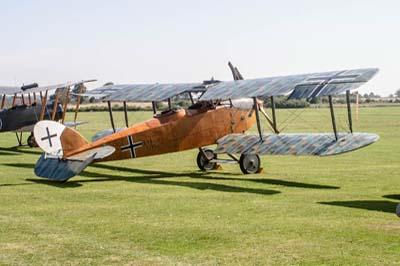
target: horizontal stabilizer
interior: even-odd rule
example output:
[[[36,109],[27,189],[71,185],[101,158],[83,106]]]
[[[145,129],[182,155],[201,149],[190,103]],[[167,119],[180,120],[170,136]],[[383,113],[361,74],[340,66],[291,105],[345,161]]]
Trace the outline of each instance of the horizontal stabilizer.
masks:
[[[89,122],[85,121],[78,121],[74,122],[70,121],[72,122],[64,122],[64,125],[68,127],[75,127],[79,125],[86,124]]]
[[[29,126],[25,126],[18,129],[14,131],[11,132],[19,132],[17,133],[22,132],[29,132],[29,133],[33,131],[34,125],[27,125]]]
[[[95,134],[92,138],[92,142],[94,142],[98,140],[113,134],[122,130],[127,129],[125,128],[116,128],[115,132],[114,131],[113,129],[109,129],[101,131]]]
[[[375,142],[379,139],[378,135],[370,133],[338,133],[338,141],[335,140],[335,135],[330,133],[301,133],[299,134],[263,134],[263,141],[260,141],[259,134],[231,134],[222,138],[217,141],[218,146],[214,153],[243,154],[278,155],[314,155],[323,156],[339,154],[362,148]]]
[[[40,177],[46,178],[57,181],[65,181],[71,178],[76,175],[80,174],[90,163],[97,159],[101,159],[106,157],[115,152],[115,148],[107,145],[107,146],[98,147],[90,150],[79,153],[61,160],[59,157],[46,154],[42,154],[35,167],[35,174]]]
[[[114,147],[109,145],[104,145],[106,146],[103,146],[95,148],[70,156],[65,159],[70,160],[86,160],[86,158],[91,157],[94,155],[94,160],[102,159],[114,153],[115,152],[115,148]]]
[[[51,156],[47,156],[44,152],[36,163],[34,171],[37,176],[57,181],[62,181],[60,182],[66,181],[74,176],[79,174],[94,160],[96,153],[92,153],[91,156],[81,160],[72,160],[68,159],[66,160],[62,160],[57,157]]]

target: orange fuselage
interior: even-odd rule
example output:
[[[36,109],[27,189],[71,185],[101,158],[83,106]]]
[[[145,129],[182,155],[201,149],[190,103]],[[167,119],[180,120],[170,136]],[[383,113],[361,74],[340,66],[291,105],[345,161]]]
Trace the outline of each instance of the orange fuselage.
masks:
[[[241,110],[219,105],[216,109],[196,110],[187,110],[181,109],[177,111],[171,111],[135,125],[89,144],[84,145],[77,149],[69,151],[65,156],[73,155],[88,150],[105,145],[109,145],[115,147],[115,152],[109,156],[97,161],[106,161],[127,159],[161,154],[182,151],[214,144],[219,139],[227,134],[236,133],[242,133],[249,129],[255,122],[255,115],[249,110]]]

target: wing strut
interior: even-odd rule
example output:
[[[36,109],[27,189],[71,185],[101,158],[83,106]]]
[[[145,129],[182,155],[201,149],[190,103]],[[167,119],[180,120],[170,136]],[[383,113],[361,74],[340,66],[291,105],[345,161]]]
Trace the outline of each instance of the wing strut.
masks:
[[[194,104],[193,96],[192,96],[191,92],[188,92],[190,99],[192,104]]]
[[[263,114],[271,128],[272,128],[273,132],[274,130],[278,135],[279,131],[275,131],[273,121],[266,112],[262,106],[259,106],[259,110],[261,113],[262,114]]]
[[[170,111],[172,108],[171,98],[168,98],[168,107]]]
[[[275,133],[279,133],[279,130],[277,129],[276,112],[274,97],[275,96],[271,96],[271,104],[272,114],[273,124],[273,128]]]
[[[1,108],[0,109],[4,109],[5,102],[6,96],[4,93],[2,96]]]
[[[60,94],[59,90],[56,90],[56,94],[55,99],[53,106],[53,110],[51,118],[51,120],[55,120],[56,115],[57,111],[58,104],[59,98],[59,94]]]
[[[109,101],[107,101],[109,111],[110,119],[112,127],[114,133],[116,132],[115,127],[113,116],[111,105],[111,102]]]
[[[259,110],[258,106],[257,99],[256,97],[253,97],[254,106],[256,117],[257,126],[261,142],[262,140],[263,142],[263,137],[261,127],[259,114]]]
[[[64,110],[62,111],[64,111],[62,115],[62,122],[60,123],[64,124],[64,122],[67,110],[68,101],[69,99],[70,90],[68,87],[65,100],[63,108]]]
[[[334,111],[333,104],[332,95],[329,95],[328,97],[329,101],[330,109],[331,116],[333,129],[336,141],[338,141],[338,137],[336,123]]]
[[[74,118],[74,123],[76,123],[76,121],[78,113],[80,103],[81,99],[81,95],[83,92],[84,86],[85,85],[81,84],[79,86],[79,93],[76,100],[77,101],[76,104]]]
[[[22,136],[23,132],[15,132],[19,147],[20,146],[24,145],[22,143]],[[17,134],[20,133],[19,135]]]
[[[128,118],[127,109],[127,105],[126,101],[123,101],[124,115],[125,120],[125,124],[127,128],[129,127]]]
[[[351,108],[350,95],[350,91],[348,90],[347,89],[346,94],[347,107],[348,115],[348,119],[350,132],[353,133],[352,117]]]
[[[41,99],[42,97],[41,104],[42,104],[41,109],[39,120],[40,121],[42,121],[43,120],[46,107],[47,103],[48,90],[47,89],[43,98],[41,93]]]
[[[12,103],[12,106],[13,108],[16,104],[16,99],[17,95],[15,92]]]

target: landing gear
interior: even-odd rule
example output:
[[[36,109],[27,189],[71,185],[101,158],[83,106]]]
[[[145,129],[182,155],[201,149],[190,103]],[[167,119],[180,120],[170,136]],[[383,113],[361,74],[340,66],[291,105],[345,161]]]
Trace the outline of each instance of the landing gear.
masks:
[[[260,159],[258,155],[256,154],[242,154],[240,158],[239,163],[241,171],[245,174],[254,174],[260,172]]]
[[[15,132],[18,143],[18,146],[23,146],[22,141],[22,134],[24,133],[20,132]]]
[[[261,166],[261,162],[260,157],[256,154],[242,154],[239,160],[233,154],[226,154],[232,159],[218,159],[216,154],[212,149],[207,149],[199,148],[199,152],[197,156],[197,164],[200,170],[204,171],[208,171],[216,169],[221,169],[218,163],[222,163],[239,164],[241,171],[245,174],[251,174],[260,173],[262,169]],[[400,213],[400,206],[399,208],[399,215]]]
[[[396,211],[397,216],[400,217],[400,202],[397,206]]]
[[[32,134],[28,137],[27,142],[28,146],[32,148],[33,147],[38,147],[38,146],[35,140],[33,133],[30,133]]]
[[[205,171],[207,171],[212,170],[216,168],[216,162],[211,162],[211,160],[216,159],[217,159],[217,155],[210,149],[204,149],[200,148],[197,157],[197,164],[200,170]]]

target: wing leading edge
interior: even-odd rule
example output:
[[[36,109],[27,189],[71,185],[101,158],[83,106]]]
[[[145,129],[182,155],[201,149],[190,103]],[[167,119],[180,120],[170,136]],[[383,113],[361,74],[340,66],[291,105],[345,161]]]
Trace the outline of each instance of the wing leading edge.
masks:
[[[12,95],[16,93],[20,93],[24,91],[21,90],[21,87],[9,86],[0,86],[0,94],[3,95],[3,94],[8,95]]]
[[[276,96],[285,95],[291,92],[290,99],[309,98],[338,94],[348,90],[356,89],[370,80],[380,69],[374,68],[367,68],[365,69],[358,69],[350,70],[315,73],[264,78],[232,81],[218,83],[208,89],[205,94],[201,97],[201,100],[231,99],[245,97],[255,97]]]
[[[209,84],[199,83],[143,84],[108,85],[89,91],[82,95],[86,96],[105,97],[104,101],[114,101],[141,102],[162,101],[185,92],[190,92],[201,91],[206,93],[199,99],[204,101],[232,99],[246,97],[260,97],[286,95],[291,92],[290,98],[294,99],[303,98],[309,98],[338,94],[348,90],[356,89],[367,82],[378,72],[377,68],[360,69],[314,73],[254,79],[221,82],[217,81]]]
[[[24,86],[20,87],[14,86],[0,86],[0,94],[10,95],[17,94],[25,94],[32,93],[49,90],[53,90],[61,88],[71,87],[77,85],[85,83],[97,81],[94,79],[90,80],[85,80],[70,82],[53,85],[39,87],[36,83],[29,85],[37,85],[35,86],[30,87]]]
[[[121,85],[111,85],[108,89],[116,88],[116,86],[120,86],[118,90],[109,95],[105,100],[108,101],[118,101],[137,102],[141,102],[162,101],[180,94],[189,91],[194,91],[199,90],[203,83],[178,83],[176,84],[143,84]]]
[[[260,141],[259,134],[232,134],[225,136],[217,141],[218,146],[214,153],[221,154],[221,153],[236,154],[250,154],[273,155],[314,155],[323,156],[339,154],[355,150],[371,144],[378,140],[380,136],[370,133],[339,133],[339,141],[336,141],[334,134],[328,133],[295,133],[291,134],[263,134],[263,141]]]

